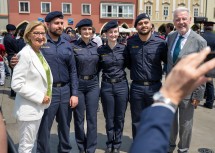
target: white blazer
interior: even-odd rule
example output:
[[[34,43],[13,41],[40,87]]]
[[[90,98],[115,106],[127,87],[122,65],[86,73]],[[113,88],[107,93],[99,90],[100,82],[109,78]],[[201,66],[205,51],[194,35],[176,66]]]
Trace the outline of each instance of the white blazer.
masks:
[[[15,67],[13,73],[11,85],[12,89],[16,92],[15,105],[14,110],[14,114],[17,119],[21,121],[29,121],[38,120],[42,118],[44,111],[44,109],[48,107],[50,104],[42,104],[43,99],[47,92],[48,83],[47,82],[46,73],[42,64],[38,57],[30,45],[26,45],[18,54],[19,61]],[[53,78],[51,73],[50,72],[51,78],[51,86],[53,82]]]

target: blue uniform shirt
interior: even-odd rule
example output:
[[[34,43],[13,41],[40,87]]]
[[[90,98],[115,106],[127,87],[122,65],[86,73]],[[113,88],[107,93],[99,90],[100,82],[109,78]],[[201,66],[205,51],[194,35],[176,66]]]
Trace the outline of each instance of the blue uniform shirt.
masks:
[[[167,51],[168,51],[166,42],[162,39],[152,34],[150,38],[145,42],[144,42],[140,39],[138,35],[135,35],[128,39],[127,45],[125,50],[126,58],[126,65],[130,70],[130,74],[131,80],[138,81],[160,81],[162,77],[162,60],[165,64],[167,61]]]
[[[125,68],[125,62],[124,64],[125,56],[124,58],[125,45],[124,45],[117,43],[115,47],[112,49],[107,45],[102,45],[102,46],[98,48],[98,53],[100,57],[100,69],[102,69],[102,78],[104,79],[119,78],[121,79],[126,78],[126,74],[124,70]]]
[[[71,87],[71,93],[73,96],[77,96],[78,94],[78,81],[76,68],[76,64],[73,52],[72,51],[71,44],[67,41],[61,37],[60,37],[58,42],[54,42],[50,37],[51,36],[47,35],[47,42],[43,47],[42,45],[41,50],[51,69],[53,77],[53,83],[70,83]]]
[[[87,44],[80,38],[79,40],[75,41],[73,45],[73,49],[75,56],[77,68],[78,74],[79,75],[83,76],[96,75],[98,74],[98,65],[99,57],[97,52],[97,48],[98,48],[96,43],[92,41],[91,41]]]

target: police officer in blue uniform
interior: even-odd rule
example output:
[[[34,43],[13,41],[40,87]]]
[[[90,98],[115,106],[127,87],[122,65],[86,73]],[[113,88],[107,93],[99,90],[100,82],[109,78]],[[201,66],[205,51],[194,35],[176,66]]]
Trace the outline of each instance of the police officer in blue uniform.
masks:
[[[7,32],[5,36],[4,37],[3,43],[5,47],[7,54],[7,59],[9,63],[10,61],[13,56],[19,52],[18,47],[16,40],[13,35],[15,34],[16,29],[15,25],[12,24],[8,24],[6,27]],[[11,91],[10,95],[11,97],[15,97],[16,95],[16,94],[12,89],[11,87]],[[13,69],[10,65],[9,65],[11,69],[11,75],[12,77]]]
[[[106,144],[107,146],[106,153],[118,153],[122,142],[122,137],[124,125],[125,112],[127,107],[128,97],[128,83],[126,78],[125,65],[125,56],[124,58],[125,45],[117,43],[117,39],[119,35],[119,29],[118,24],[116,20],[111,20],[104,26],[103,30],[106,34],[107,40],[107,44],[102,46],[98,48],[98,53],[100,57],[100,69],[102,69],[101,97],[104,114],[106,121],[106,126],[107,140]]]
[[[96,149],[97,143],[97,113],[99,98],[99,92],[98,69],[98,65],[99,57],[97,51],[97,44],[91,40],[92,30],[92,20],[88,19],[83,19],[77,23],[76,28],[78,28],[78,31],[81,36],[82,37],[73,43],[73,49],[75,56],[79,81],[79,88],[78,93],[79,103],[77,107],[75,108],[74,112],[75,134],[76,140],[80,153],[94,153]],[[85,135],[84,127],[85,111],[86,110],[87,131]]]
[[[201,34],[202,37],[207,41],[207,45],[210,46],[211,50],[211,51],[215,52],[215,34],[213,32],[213,26],[215,23],[215,22],[205,22],[204,25],[204,31],[205,29],[204,33]],[[206,96],[206,101],[203,106],[210,109],[213,109],[214,97],[214,87],[213,80],[206,83],[206,88],[205,92]]]
[[[152,26],[150,18],[147,14],[143,13],[138,15],[135,21],[134,27],[137,29],[138,33],[139,34],[135,35],[128,39],[126,49],[126,63],[130,71],[130,75],[132,82],[130,90],[130,102],[132,121],[132,130],[133,138],[135,137],[139,123],[142,110],[149,106],[153,103],[153,94],[159,90],[161,86],[162,72],[162,64],[161,66],[162,60],[165,64],[167,61],[167,46],[165,41],[157,36],[151,33]]]
[[[76,68],[76,64],[74,56],[71,45],[67,40],[63,39],[61,35],[63,31],[63,16],[62,12],[54,11],[56,12],[51,12],[46,16],[45,21],[47,23],[48,31],[47,38],[47,42],[41,49],[41,50],[51,69],[53,77],[52,100],[49,108],[45,110],[38,133],[37,148],[37,153],[50,153],[49,141],[52,124],[55,117],[58,124],[58,135],[59,139],[58,150],[59,153],[69,153],[71,149],[70,141],[69,137],[70,133],[70,124],[72,116],[72,110],[78,103],[78,81]]]

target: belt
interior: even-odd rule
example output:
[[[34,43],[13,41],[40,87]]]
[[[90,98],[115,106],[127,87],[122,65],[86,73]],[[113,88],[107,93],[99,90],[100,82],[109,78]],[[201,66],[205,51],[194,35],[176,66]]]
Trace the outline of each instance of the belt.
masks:
[[[96,76],[94,75],[79,75],[79,79],[86,80],[91,80]]]
[[[108,79],[110,78],[106,78],[102,79],[102,81],[110,83],[116,83],[121,82],[126,79],[124,78],[114,78]]]
[[[161,81],[145,81],[139,80],[137,81],[132,81],[135,83],[141,84],[145,86],[149,86],[157,83]]]
[[[53,87],[62,87],[66,85],[68,83],[53,83]]]

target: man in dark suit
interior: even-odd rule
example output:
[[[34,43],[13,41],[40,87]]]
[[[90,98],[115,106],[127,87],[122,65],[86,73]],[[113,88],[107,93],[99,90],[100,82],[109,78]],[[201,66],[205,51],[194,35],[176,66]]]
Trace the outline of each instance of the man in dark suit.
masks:
[[[215,52],[215,34],[211,31],[213,31],[213,26],[215,23],[213,22],[205,22],[204,25],[204,34],[203,32],[202,37],[207,41],[207,45],[212,49],[210,50]],[[213,108],[214,98],[214,89],[213,80],[206,83],[206,88],[205,92],[206,96],[206,102],[204,103],[204,107],[211,109]]]
[[[177,106],[186,95],[190,93],[200,85],[204,83],[209,79],[204,76],[207,72],[215,67],[215,59],[209,61],[209,62],[202,64],[202,63],[206,56],[210,53],[210,49],[206,47],[202,52],[189,55],[181,60],[172,70],[167,77],[165,83],[162,87],[159,92],[154,95],[154,102],[151,106],[144,110],[141,116],[141,122],[138,131],[131,148],[129,153],[166,153],[168,149],[170,132],[171,127],[175,112],[176,112]],[[200,66],[198,65],[203,64]]]
[[[176,31],[168,36],[168,42],[167,40],[168,48],[168,56],[167,69],[167,73],[169,73],[173,67],[182,57],[186,56],[191,53],[198,52],[208,45],[205,40],[199,35],[190,29],[191,19],[188,8],[182,7],[178,7],[174,12],[174,18],[173,20]],[[187,153],[189,149],[190,145],[192,132],[193,120],[194,109],[203,98],[205,86],[201,85],[189,95],[183,99],[178,108],[176,112],[175,118],[173,124],[170,139],[170,145],[169,152],[173,152],[176,146],[177,135],[179,132],[179,136],[178,151],[180,153]],[[179,123],[177,122],[179,117]]]

